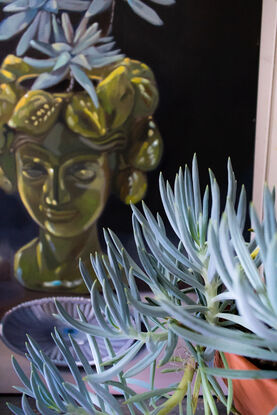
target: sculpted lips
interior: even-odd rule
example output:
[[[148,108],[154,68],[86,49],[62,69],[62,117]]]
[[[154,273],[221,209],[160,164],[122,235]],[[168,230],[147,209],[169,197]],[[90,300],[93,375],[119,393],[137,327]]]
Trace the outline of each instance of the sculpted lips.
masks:
[[[42,207],[41,209],[46,216],[49,221],[56,222],[68,222],[72,220],[77,214],[78,212],[75,210],[67,210],[69,209],[61,210],[56,210]]]

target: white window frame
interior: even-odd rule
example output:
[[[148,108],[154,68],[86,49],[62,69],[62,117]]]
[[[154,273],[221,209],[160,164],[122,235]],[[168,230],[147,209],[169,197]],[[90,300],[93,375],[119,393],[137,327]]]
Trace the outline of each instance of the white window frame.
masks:
[[[264,184],[266,181],[271,188],[277,185],[277,0],[264,0],[263,3],[261,32],[260,57],[257,110],[256,125],[255,160],[254,167],[253,200],[260,218],[262,213],[262,199]]]

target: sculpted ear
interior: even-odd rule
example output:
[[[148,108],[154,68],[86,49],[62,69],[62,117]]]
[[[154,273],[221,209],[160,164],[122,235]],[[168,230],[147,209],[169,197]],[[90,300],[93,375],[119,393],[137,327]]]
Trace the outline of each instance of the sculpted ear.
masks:
[[[14,139],[14,132],[4,124],[4,125],[0,126],[0,186],[5,192],[9,193],[13,193],[17,191],[16,167],[14,154],[11,150]]]
[[[147,117],[134,123],[130,129],[130,141],[125,152],[120,156],[119,167],[115,183],[115,190],[121,200],[126,204],[137,203],[144,198],[147,188],[147,177],[146,172],[153,170],[156,168],[160,161],[162,156],[163,146],[161,135],[152,117]]]

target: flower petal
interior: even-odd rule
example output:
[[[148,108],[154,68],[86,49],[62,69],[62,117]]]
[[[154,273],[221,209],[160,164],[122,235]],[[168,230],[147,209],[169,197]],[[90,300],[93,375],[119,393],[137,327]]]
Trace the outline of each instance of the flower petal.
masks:
[[[156,12],[151,8],[139,0],[127,0],[128,3],[135,13],[150,23],[154,25],[162,25],[163,23]]]
[[[94,87],[92,82],[91,81],[85,73],[78,65],[72,64],[70,65],[71,71],[72,73],[77,82],[85,89],[91,98],[96,108],[100,107],[99,106],[98,98]]]
[[[34,18],[37,14],[37,10],[30,10],[26,12],[25,11],[17,13],[4,19],[0,24],[0,40],[5,40],[11,38],[11,37],[25,29]]]
[[[24,54],[29,47],[30,45],[30,41],[35,37],[40,19],[40,12],[39,12],[29,27],[22,36],[17,46],[16,53],[20,56]]]

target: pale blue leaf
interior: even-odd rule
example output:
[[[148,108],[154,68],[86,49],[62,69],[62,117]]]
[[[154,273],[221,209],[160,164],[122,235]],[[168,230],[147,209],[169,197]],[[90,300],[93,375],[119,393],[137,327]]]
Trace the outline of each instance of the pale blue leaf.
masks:
[[[177,389],[176,387],[172,386],[170,387],[157,389],[150,391],[145,392],[138,394],[134,395],[126,401],[127,405],[128,403],[143,402],[154,397],[159,396],[159,397],[167,395],[168,393],[173,391]]]
[[[6,40],[25,29],[34,18],[37,14],[37,10],[32,9],[34,10],[23,11],[10,16],[3,20],[0,24],[0,40]]]
[[[90,1],[80,0],[57,0],[58,5],[59,9],[64,10],[80,12],[85,11],[87,10],[90,4]]]
[[[74,30],[69,16],[68,13],[62,13],[61,19],[62,25],[62,27],[67,41],[70,45],[73,42]]]
[[[23,394],[22,399],[22,408],[25,414],[26,415],[36,415],[34,411],[31,408],[29,404],[25,394]]]
[[[150,23],[156,25],[162,25],[163,23],[156,12],[151,8],[143,3],[142,1],[138,0],[127,0],[128,3],[135,13]]]
[[[154,352],[150,352],[147,356],[145,356],[143,360],[138,361],[136,364],[131,367],[124,373],[123,377],[126,378],[132,377],[137,375],[137,374],[142,372],[145,368],[149,367],[158,357],[161,353],[166,343],[167,342],[163,342],[160,344],[155,346],[155,350]]]
[[[147,275],[136,263],[126,251],[118,237],[115,235],[116,234],[109,229],[108,230],[115,247],[120,255],[125,255],[128,260],[129,263],[133,270],[135,275],[139,277],[142,281],[149,282],[149,279]]]
[[[80,66],[86,69],[90,70],[91,68],[90,64],[88,63],[87,58],[82,54],[80,54],[71,59],[71,62]]]
[[[115,44],[114,40],[113,42],[110,42],[106,44],[99,46],[97,46],[97,51],[101,52],[102,53],[106,52],[111,51],[113,47]]]
[[[277,405],[270,413],[269,415],[277,415]]]
[[[60,82],[65,79],[69,71],[69,67],[64,67],[66,68],[61,68],[51,73],[44,73],[39,76],[33,84],[31,89],[34,90],[44,89],[49,88],[59,83]]]
[[[158,306],[153,306],[146,303],[140,302],[142,301],[137,301],[131,294],[127,292],[128,300],[135,308],[137,310],[141,313],[147,316],[151,317],[162,318],[167,318],[169,314],[165,311],[164,311],[162,307]]]
[[[200,212],[202,212],[202,206],[201,195],[199,177],[198,167],[197,158],[195,154],[193,158],[192,169],[192,173],[193,189],[195,212],[196,219],[198,219]]]
[[[204,370],[206,374],[209,374],[218,377],[230,379],[277,379],[277,371],[271,370],[237,370],[224,368],[214,368],[206,367]]]
[[[3,11],[8,12],[16,12],[23,11],[29,8],[29,4],[28,0],[16,0],[18,1],[14,1],[3,8]]]
[[[168,363],[171,358],[172,357],[177,345],[178,341],[178,336],[170,330],[168,330],[168,342],[166,346],[164,355],[160,361],[159,364],[160,367],[167,363]]]
[[[83,50],[82,49],[82,54],[86,55],[87,56],[91,59],[92,58],[103,57],[104,55],[100,52],[98,47],[94,46],[91,46],[87,48]]]
[[[153,2],[157,4],[163,5],[166,6],[172,5],[176,3],[175,0],[150,0]]]
[[[13,367],[17,375],[22,382],[26,387],[30,394],[32,395],[32,390],[30,382],[28,378],[25,374],[23,370],[21,368],[16,359],[15,359],[13,355],[12,358],[11,357]]]
[[[114,39],[113,36],[105,36],[100,38],[98,43],[105,43],[110,42]]]
[[[101,31],[99,30],[96,32],[89,36],[84,36],[84,39],[80,38],[79,42],[77,44],[73,49],[73,53],[77,55],[78,54],[86,49],[97,42],[101,36]]]
[[[230,199],[233,204],[234,205],[235,205],[236,199],[237,183],[233,169],[230,157],[229,156],[227,164],[228,178],[228,182],[227,199]]]
[[[277,273],[277,235],[275,234],[272,241],[269,246],[268,249],[265,265],[266,281],[268,296],[272,306],[277,316],[277,277],[276,279]]]
[[[227,200],[227,210],[228,218],[230,233],[232,237],[232,242],[242,266],[247,276],[253,287],[261,292],[265,291],[264,290],[264,286],[258,271],[253,260],[252,259],[248,251],[238,223],[234,208],[231,202]]]
[[[65,407],[64,403],[60,397],[56,384],[55,379],[52,375],[52,373],[48,368],[46,364],[44,364],[43,372],[44,374],[45,380],[46,382],[53,399],[60,410],[64,412],[66,411],[66,407]]]
[[[88,374],[93,374],[93,371],[87,359],[83,353],[79,345],[71,335],[69,333],[69,337],[71,344],[78,359],[81,363],[87,375]]]
[[[84,408],[88,411],[88,414],[95,415],[95,412],[92,407],[92,404],[88,402],[88,401],[85,395],[78,390],[75,386],[68,382],[64,382],[63,385],[65,389],[71,396],[73,398]]]
[[[186,415],[193,415],[192,398],[191,388],[191,384],[189,381],[187,389],[187,400],[186,411]]]
[[[90,5],[86,13],[87,18],[88,17],[93,16],[104,11],[111,6],[112,2],[112,0],[93,0]]]
[[[48,43],[50,38],[51,32],[51,21],[50,14],[47,12],[43,10],[42,9],[40,16],[40,21],[38,33],[38,40],[45,43]]]
[[[50,13],[58,13],[58,9],[59,11],[57,0],[48,0],[46,4],[43,7],[44,10]]]
[[[50,409],[41,401],[37,401],[36,404],[38,410],[41,414],[46,415],[57,415],[57,412]],[[34,415],[36,415],[35,413]]]
[[[93,383],[98,382],[102,383],[111,379],[120,373],[126,366],[130,361],[134,359],[137,354],[144,344],[144,342],[142,341],[138,341],[125,355],[120,361],[110,368],[101,373],[86,376],[85,378],[88,382],[92,381]]]
[[[33,48],[45,54],[50,57],[54,57],[58,55],[58,53],[54,47],[57,44],[50,45],[46,44],[46,43],[34,40],[31,40],[30,43]]]
[[[112,338],[110,337],[121,339],[126,339],[126,335],[121,334],[121,333],[113,335],[111,333],[107,333],[97,325],[93,325],[89,323],[82,322],[74,319],[66,312],[58,301],[55,301],[57,309],[59,314],[57,317],[60,317],[62,320],[67,322],[72,326],[78,330],[82,332],[96,336],[105,337]]]
[[[45,0],[29,0],[29,8],[35,8],[37,9],[42,8],[45,3]]]
[[[30,41],[35,37],[40,19],[40,12],[39,12],[32,23],[22,36],[17,46],[16,53],[20,56],[24,54],[29,47],[30,45]]]
[[[116,390],[122,393],[123,392],[125,399],[130,399],[130,397],[134,396],[138,396],[133,390],[124,383],[116,381],[108,381],[107,383],[108,385],[113,387]],[[143,415],[146,414],[147,414],[148,410],[147,405],[142,401],[143,402],[135,403],[136,408],[140,410]],[[129,380],[128,378],[128,382],[129,384]],[[126,402],[127,404],[128,406],[128,402]]]
[[[209,172],[211,187],[212,203],[211,212],[211,220],[212,220],[215,227],[216,228],[217,228],[219,224],[220,212],[220,192],[218,184],[214,175],[212,171],[210,169]]]
[[[90,382],[96,394],[100,397],[109,405],[112,410],[116,411],[116,415],[123,415],[123,413],[120,406],[118,402],[109,391],[98,384],[98,382],[92,382],[94,381]]]
[[[65,37],[62,29],[60,24],[57,21],[56,15],[52,14],[52,25],[54,37],[55,43],[64,43],[65,41]]]
[[[12,404],[8,403],[7,402],[7,407],[16,415],[25,415],[22,409],[19,408]]]
[[[70,53],[66,52],[62,52],[60,56],[57,58],[54,68],[53,66],[53,71],[55,71],[65,66],[70,62],[71,58],[71,57]]]
[[[247,355],[245,356],[256,358],[268,360],[277,360],[277,353],[271,352],[265,349],[263,349],[253,346],[247,345],[243,345],[235,340],[235,342],[225,337],[220,338],[216,337],[210,337],[193,332],[190,330],[181,327],[174,323],[169,326],[179,336],[183,337],[183,338],[199,345],[212,347],[218,350],[229,353],[235,353],[241,355]]]
[[[92,82],[85,73],[78,65],[72,64],[71,63],[70,68],[72,73],[77,82],[84,88],[91,98],[96,108],[98,108],[99,104],[97,95],[94,87]]]
[[[88,25],[89,18],[88,18],[84,16],[80,22],[75,32],[75,35],[73,41],[75,45],[79,40],[85,33],[87,28],[87,23]]]
[[[80,44],[80,41],[84,41],[91,37],[92,36],[98,31],[100,31],[99,28],[99,24],[96,22],[95,22],[92,24],[87,28],[86,29],[80,37],[79,42]]]
[[[275,202],[273,198],[269,188],[267,184],[264,187],[264,233],[266,242],[269,243],[272,239],[276,231],[276,227],[275,208]]]
[[[62,354],[78,386],[80,391],[83,395],[87,397],[88,393],[86,389],[80,373],[80,371],[75,362],[75,360],[72,355],[68,347],[59,333],[57,329],[55,329],[55,334],[52,333],[52,337],[57,346]]]
[[[18,386],[13,386],[13,390],[14,389],[20,393],[22,394],[24,393],[29,396],[33,398],[34,398],[34,394],[32,393],[30,393],[30,392],[27,388]]]
[[[58,43],[54,43],[51,45],[53,50],[56,55],[56,56],[62,52],[66,52],[64,51],[71,52],[72,50],[72,46],[64,42],[56,42]]]
[[[93,282],[92,278],[87,269],[85,265],[82,261],[83,260],[79,259],[79,270],[89,292],[90,291],[91,291],[93,283]]]
[[[25,62],[31,66],[32,66],[35,68],[49,68],[49,69],[55,65],[56,60],[55,58],[43,59],[36,59],[28,57],[24,57],[23,60]]]
[[[245,186],[242,186],[240,195],[239,200],[237,211],[237,216],[240,228],[243,232],[245,225],[246,216],[247,210],[247,199],[246,195]]]

